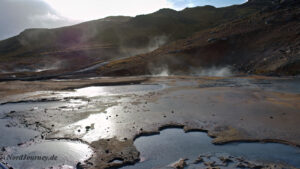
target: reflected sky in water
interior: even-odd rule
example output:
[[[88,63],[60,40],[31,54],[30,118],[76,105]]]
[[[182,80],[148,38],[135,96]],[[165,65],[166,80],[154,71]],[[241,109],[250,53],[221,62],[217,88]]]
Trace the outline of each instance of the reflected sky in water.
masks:
[[[188,158],[192,163],[200,154],[208,154],[213,155],[216,153],[225,153],[234,156],[246,158],[248,160],[277,163],[286,163],[300,168],[300,149],[290,146],[274,143],[231,143],[223,145],[216,145],[212,144],[212,139],[205,132],[190,132],[186,133],[181,129],[171,128],[173,129],[163,129],[159,135],[147,136],[143,136],[136,139],[134,143],[141,155],[140,156],[143,161],[133,166],[122,167],[125,169],[138,169],[163,168],[181,158]]]
[[[72,97],[78,96],[87,97],[106,96],[114,95],[127,94],[133,94],[131,93],[140,94],[138,93],[142,94],[146,92],[154,91],[159,90],[164,88],[164,85],[159,85],[153,84],[155,85],[131,85],[111,86],[94,86],[76,89],[75,90],[74,92],[61,92],[60,94],[65,97]]]
[[[57,141],[46,141],[26,147],[15,149],[13,148],[8,155],[19,156],[17,155],[38,156],[45,156],[49,157],[53,156],[57,156],[57,160],[49,160],[45,161],[41,160],[7,160],[7,162],[15,168],[29,169],[34,168],[45,168],[53,166],[66,165],[70,166],[75,167],[78,162],[82,162],[87,159],[91,156],[93,152],[88,145],[79,142]]]

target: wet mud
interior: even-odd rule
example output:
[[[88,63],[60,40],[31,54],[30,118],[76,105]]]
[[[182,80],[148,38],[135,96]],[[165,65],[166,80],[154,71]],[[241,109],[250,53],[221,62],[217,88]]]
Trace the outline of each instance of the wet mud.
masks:
[[[161,130],[167,127],[183,127],[185,131],[205,131],[212,138],[211,142],[215,144],[222,144],[239,141],[248,142],[273,142],[287,144],[297,148],[300,144],[299,126],[300,122],[300,101],[299,78],[289,77],[281,78],[259,77],[197,77],[172,76],[168,77],[136,77],[117,79],[89,79],[69,81],[37,81],[30,85],[31,82],[0,82],[0,90],[5,95],[1,99],[0,111],[3,118],[13,119],[22,128],[38,131],[40,133],[38,138],[33,137],[32,145],[39,141],[61,139],[72,141],[76,140],[90,146],[94,152],[92,156],[86,160],[82,161],[82,165],[88,168],[108,168],[134,164],[142,160],[139,151],[133,143],[141,136],[156,134]],[[32,86],[26,89],[19,86]],[[7,144],[6,148],[12,146]],[[111,87],[111,83],[116,84]],[[18,88],[18,92],[13,90]]]

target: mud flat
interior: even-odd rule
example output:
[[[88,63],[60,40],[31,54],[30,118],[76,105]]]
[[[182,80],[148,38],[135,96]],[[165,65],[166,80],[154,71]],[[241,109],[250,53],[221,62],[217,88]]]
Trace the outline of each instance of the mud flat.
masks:
[[[299,151],[300,141],[300,104],[300,91],[299,78],[293,77],[278,78],[264,77],[196,77],[172,76],[170,77],[134,77],[119,79],[115,78],[99,79],[91,79],[60,81],[10,82],[0,83],[0,89],[5,95],[1,100],[0,109],[5,118],[13,119],[25,128],[33,129],[40,132],[41,137],[33,140],[32,144],[36,145],[40,141],[62,139],[70,141],[75,140],[82,142],[90,146],[93,151],[93,156],[85,161],[85,168],[100,168],[119,167],[130,164],[141,165],[143,151],[135,144],[142,136],[156,134],[161,130],[167,127],[180,127],[187,131],[206,131],[209,137],[199,138],[199,143],[203,138],[207,144],[213,146],[205,152],[199,150],[199,154],[215,153],[213,144],[226,144],[219,146],[221,153],[232,153],[237,147],[225,143],[241,141],[246,142],[265,142],[282,143],[287,145],[273,144],[244,143],[238,146],[246,146],[241,149],[246,151],[254,145],[266,148],[271,144],[271,149],[277,146],[283,146],[282,151],[288,154],[291,160],[297,160],[293,153]],[[241,152],[234,154],[232,160],[236,161],[241,156],[250,157]],[[286,160],[279,159],[279,161],[298,168],[298,163],[290,162]],[[266,158],[266,162],[277,163],[275,158]],[[12,91],[21,86],[32,86],[27,89],[24,87],[17,92]],[[190,158],[190,154],[183,154],[180,158]],[[177,156],[168,162],[178,161]],[[272,154],[266,151],[265,156]],[[258,158],[249,158],[250,161]],[[201,145],[197,145],[195,151]]]

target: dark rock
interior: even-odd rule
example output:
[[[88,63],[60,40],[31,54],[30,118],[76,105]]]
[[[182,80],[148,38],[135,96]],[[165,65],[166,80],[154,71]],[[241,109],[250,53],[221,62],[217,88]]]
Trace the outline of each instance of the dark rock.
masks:
[[[232,160],[226,157],[219,157],[219,158],[222,162],[227,164],[228,163],[232,162]]]
[[[76,165],[76,169],[84,169],[81,163],[79,161]]]
[[[196,164],[204,162],[203,158],[200,156],[194,161],[194,164]]]
[[[238,163],[236,166],[236,167],[241,168],[247,168],[248,166],[243,163]]]
[[[209,38],[207,41],[207,42],[212,43],[218,40],[217,38]]]
[[[184,169],[187,165],[186,160],[188,159],[179,159],[178,161],[173,164],[172,165],[173,168],[180,169]]]
[[[86,128],[86,131],[90,130],[92,128],[89,126],[84,127]]]
[[[286,0],[280,0],[280,2],[281,4],[286,2]]]
[[[204,165],[210,167],[214,167],[215,165],[215,161],[211,161],[213,162],[205,162]]]
[[[91,166],[95,165],[91,162],[89,162],[85,163]]]
[[[182,52],[182,50],[174,50],[176,51],[171,51],[168,53],[173,54]]]

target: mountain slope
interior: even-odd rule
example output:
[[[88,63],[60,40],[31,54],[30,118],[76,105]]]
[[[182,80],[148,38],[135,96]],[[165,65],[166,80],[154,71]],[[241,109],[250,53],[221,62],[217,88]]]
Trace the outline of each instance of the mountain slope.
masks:
[[[87,22],[73,26],[54,29],[32,29],[26,30],[19,35],[0,42],[0,70],[9,72],[20,71],[30,71],[38,69],[54,69],[75,70],[95,62],[106,61],[115,58],[126,57],[149,52],[157,48],[166,43],[191,36],[195,32],[214,27],[222,23],[247,16],[256,12],[267,6],[269,4],[254,4],[249,3],[247,4],[221,8],[217,8],[209,6],[190,8],[178,12],[170,9],[163,9],[148,15],[141,15],[133,18],[129,17],[110,17],[98,20]]]
[[[268,7],[257,13],[245,18],[240,19],[220,25],[214,28],[203,30],[184,40],[180,40],[160,48],[150,53],[116,61],[98,69],[98,74],[103,75],[137,75],[158,73],[158,70],[168,69],[169,73],[181,74],[192,73],[199,68],[231,66],[234,70],[246,73],[282,75],[295,75],[300,74],[300,1],[288,0]]]

